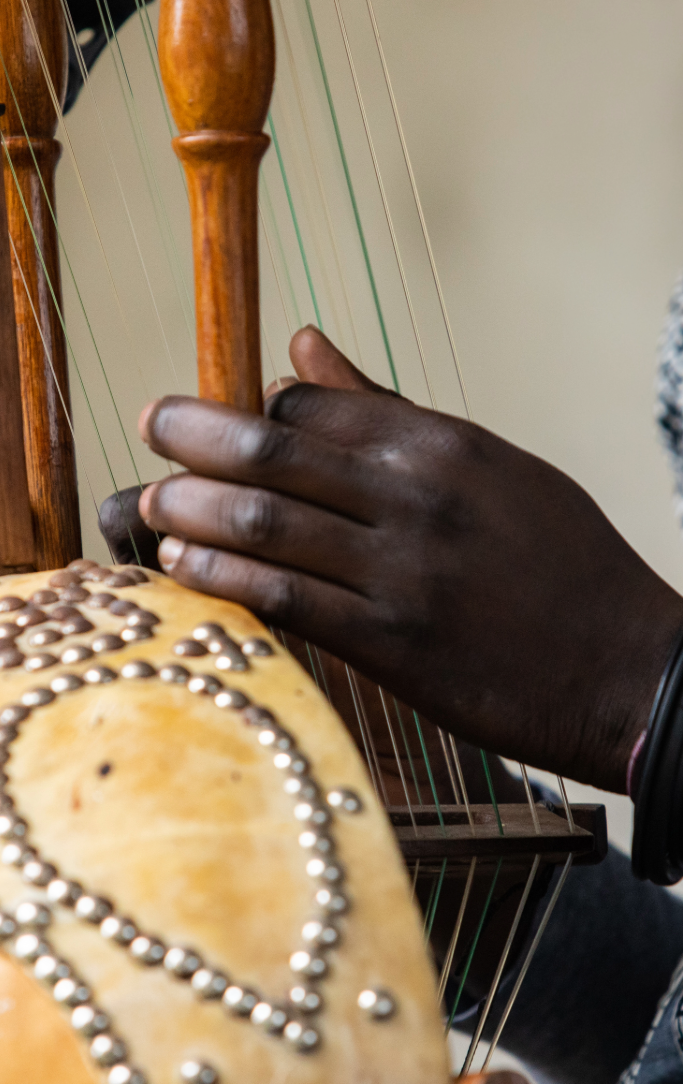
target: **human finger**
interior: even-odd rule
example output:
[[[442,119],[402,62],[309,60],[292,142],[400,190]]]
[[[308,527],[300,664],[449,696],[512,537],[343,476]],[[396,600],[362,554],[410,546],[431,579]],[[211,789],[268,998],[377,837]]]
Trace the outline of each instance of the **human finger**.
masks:
[[[367,566],[365,558],[374,545],[372,529],[340,515],[265,489],[216,481],[182,473],[146,489],[140,504],[140,511],[148,527],[194,543],[254,556],[273,563],[299,569],[359,591],[365,586],[363,571]]]
[[[264,402],[276,395],[286,388],[298,383],[296,377],[286,376],[284,377],[278,377],[269,383],[266,387],[263,394]]]
[[[115,562],[121,564],[142,564],[146,568],[158,569],[157,550],[161,538],[145,524],[138,510],[138,502],[141,495],[141,486],[134,486],[117,492],[106,499],[99,508],[99,527]]]
[[[171,395],[153,404],[144,419],[143,435],[150,447],[161,456],[182,464],[192,473],[217,479],[261,486],[304,499],[371,523],[381,493],[376,472],[370,474],[359,456],[330,442],[301,430],[255,415],[246,414],[219,403]]]
[[[342,390],[371,392],[386,394],[395,394],[387,389],[369,379],[318,329],[311,324],[296,332],[290,343],[289,351],[291,360],[298,377],[301,381]]]
[[[345,641],[349,627],[361,627],[369,621],[369,604],[360,594],[294,570],[262,562],[253,558],[183,541],[168,535],[159,547],[159,559],[163,570],[184,586],[241,604],[256,614],[264,623],[288,630],[333,650]]]

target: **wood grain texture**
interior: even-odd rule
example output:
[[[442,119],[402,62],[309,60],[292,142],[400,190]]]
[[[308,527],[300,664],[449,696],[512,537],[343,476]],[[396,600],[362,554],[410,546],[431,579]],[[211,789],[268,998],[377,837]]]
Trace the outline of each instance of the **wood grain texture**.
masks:
[[[266,118],[274,77],[274,39],[269,0],[162,0],[159,33],[159,56],[168,102],[181,135],[173,143],[188,178],[193,234],[199,380],[200,395],[252,411],[262,410],[259,307],[257,197],[258,168],[269,139],[260,131]]]
[[[31,21],[26,16],[20,0],[5,0],[0,6],[0,44],[7,72],[0,70],[0,101],[7,103],[7,111],[0,122],[12,167],[4,153],[3,161],[9,229],[17,255],[12,265],[28,482],[35,535],[37,569],[60,567],[81,553],[74,446],[69,423],[70,405],[66,345],[60,317],[61,305],[58,240],[50,208],[55,206],[54,175],[61,148],[54,138],[57,120],[33,34],[36,30],[57,96],[63,102],[66,85],[67,58],[65,28],[59,0],[30,0]]]
[[[29,571],[34,568],[35,551],[24,449],[20,380],[11,267],[4,188],[3,173],[0,169],[0,462],[3,466],[0,470],[0,574],[23,570]]]

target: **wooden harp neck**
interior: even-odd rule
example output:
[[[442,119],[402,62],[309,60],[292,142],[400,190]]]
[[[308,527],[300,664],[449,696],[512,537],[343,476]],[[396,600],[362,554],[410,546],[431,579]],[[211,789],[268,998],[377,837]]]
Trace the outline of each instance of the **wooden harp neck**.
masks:
[[[180,133],[173,144],[187,175],[193,235],[199,384],[200,396],[259,413],[263,407],[260,351],[257,200],[259,164],[270,140],[261,130],[266,118],[274,81],[275,47],[269,0],[161,0],[159,43],[161,71],[170,108]]]

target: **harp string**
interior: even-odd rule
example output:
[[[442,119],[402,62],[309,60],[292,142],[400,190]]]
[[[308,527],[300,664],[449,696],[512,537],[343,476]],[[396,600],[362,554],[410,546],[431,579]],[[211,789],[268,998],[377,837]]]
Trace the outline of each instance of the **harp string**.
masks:
[[[11,158],[4,134],[0,130],[0,140],[32,237],[50,295],[60,322],[69,354],[73,362],[82,390],[119,503],[128,531],[131,542],[137,555],[137,549],[116,484],[114,476],[94,415],[90,401],[81,374],[80,368],[74,355],[64,321],[37,236]],[[48,350],[46,355],[56,389],[69,424],[76,448],[75,435],[66,405],[63,391],[60,386],[55,373],[51,354]],[[17,263],[41,340],[45,346],[44,333],[32,300],[21,264]],[[10,232],[9,238],[12,249],[16,255],[16,247]]]
[[[437,996],[440,1005],[443,1001],[446,986],[453,964],[465,914],[474,881],[474,876],[477,865],[477,857],[475,856],[470,861],[467,879],[459,907],[450,941],[440,974]]]
[[[487,895],[465,962],[452,1008],[446,1026],[446,1035],[451,1030],[473,960],[486,920],[500,872],[503,864],[503,859],[499,857]]]
[[[66,0],[60,0],[70,38],[76,55],[84,85],[92,105],[103,144],[105,148],[118,193],[120,198],[140,265],[155,313],[156,319],[163,337],[163,330],[159,308],[152,285],[150,276],[130,210],[121,179],[106,131],[97,98],[94,92],[89,72],[85,63],[72,18]],[[176,287],[191,345],[193,341],[191,325],[183,304],[183,298],[175,281]],[[157,215],[157,223],[168,261],[174,275],[173,262],[169,256],[165,237]],[[141,365],[135,359],[143,388],[149,397],[146,382]],[[169,348],[167,352],[176,386],[180,386]],[[148,191],[154,202],[149,184]],[[64,125],[64,117],[59,117]]]
[[[191,311],[190,293],[181,265],[174,234],[159,183],[143,125],[141,121],[137,103],[119,40],[110,11],[108,0],[96,0],[113,62],[114,68],[134,136],[146,182],[152,186],[151,196],[155,212],[161,215],[164,224],[159,228],[163,240],[167,234],[173,251],[172,270],[174,265],[178,268],[182,289],[179,293],[181,304],[184,296]],[[104,4],[111,33],[107,29],[102,12],[102,4]],[[192,322],[187,320],[190,341],[193,341]]]
[[[498,990],[506,963],[521,921],[540,863],[540,855],[536,855],[528,875],[522,896],[519,903],[484,1004],[481,1010],[476,1028],[473,1034],[467,1054],[459,1075],[466,1076],[470,1070],[494,999]]]
[[[99,522],[99,510],[91,481],[85,464],[75,442],[75,434],[69,412],[64,401],[63,392],[55,373],[52,354],[50,350],[30,293],[23,267],[12,236],[8,233],[9,242],[14,260],[39,334],[61,405],[69,426],[76,451],[78,465],[82,468],[94,507]]]
[[[489,1065],[525,977],[551,917],[572,866],[573,855],[569,854],[534,938],[525,958],[509,998],[493,1036],[488,1052],[481,1068],[481,1072],[485,1072]]]

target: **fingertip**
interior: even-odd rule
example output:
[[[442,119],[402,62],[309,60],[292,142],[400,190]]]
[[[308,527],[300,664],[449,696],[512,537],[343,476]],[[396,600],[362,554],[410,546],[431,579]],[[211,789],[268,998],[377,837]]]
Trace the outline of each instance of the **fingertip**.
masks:
[[[286,376],[284,377],[278,377],[267,385],[264,391],[264,404],[276,395],[281,391],[299,382],[296,377]]]
[[[138,424],[138,430],[141,437],[145,443],[149,443],[150,437],[149,426],[150,418],[161,400],[155,399],[144,407],[139,417]]]
[[[183,554],[185,547],[185,543],[179,539],[169,535],[164,538],[159,547],[158,552],[159,562],[164,572],[170,575],[178,564]]]
[[[138,510],[141,517],[145,524],[149,526],[149,521],[151,514],[151,502],[154,494],[158,487],[159,483],[155,482],[146,487],[143,491],[138,502]]]

